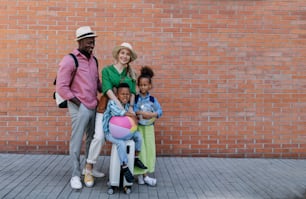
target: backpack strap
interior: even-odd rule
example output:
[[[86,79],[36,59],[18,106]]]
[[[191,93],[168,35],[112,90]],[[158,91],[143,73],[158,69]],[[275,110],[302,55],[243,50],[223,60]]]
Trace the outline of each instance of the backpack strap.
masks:
[[[73,53],[69,53],[70,57],[71,55],[74,60],[76,68],[79,66],[78,61],[76,57]],[[99,67],[98,59],[94,56],[92,57],[95,59],[97,68]]]
[[[150,95],[149,98],[150,96],[150,100],[153,104],[155,102],[155,98],[154,97]]]
[[[98,60],[94,55],[93,58],[94,58],[96,62],[97,68],[99,67]]]
[[[78,61],[76,57],[73,53],[69,53],[69,54],[73,59],[75,63],[75,67],[78,68],[79,64],[78,65]],[[53,83],[53,85],[56,85],[56,78],[57,80],[56,76]],[[76,72],[76,70],[73,75],[73,79],[75,74]]]
[[[78,61],[76,57],[73,53],[69,53],[69,55],[73,58],[75,63],[75,67],[78,68],[79,64],[78,65]]]
[[[137,104],[139,96],[139,94],[136,94],[135,96],[135,100],[134,104]]]
[[[71,86],[77,71],[77,69],[79,65],[78,61],[76,57],[73,53],[69,53],[69,55],[73,58],[75,63],[75,67],[76,67],[73,73],[73,77],[72,78],[69,86]]]
[[[155,98],[154,97],[150,95],[149,98],[151,99],[149,99],[153,104],[155,102]],[[134,103],[136,104],[138,102],[139,94],[136,94],[135,98],[135,102]]]

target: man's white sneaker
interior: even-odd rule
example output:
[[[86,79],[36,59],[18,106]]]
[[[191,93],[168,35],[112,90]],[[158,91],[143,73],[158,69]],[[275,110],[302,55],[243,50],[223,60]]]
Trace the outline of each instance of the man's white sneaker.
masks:
[[[143,177],[143,175],[139,175],[138,178],[138,184],[141,185],[145,184]]]
[[[82,185],[81,180],[79,176],[73,176],[70,181],[71,187],[73,189],[82,189]]]
[[[104,173],[97,171],[99,170],[93,169],[92,172],[92,176],[97,177],[95,178],[100,178],[105,176],[105,174]],[[85,171],[86,173],[85,169],[85,167],[82,172],[82,175],[85,175]]]
[[[144,178],[144,182],[147,184],[151,186],[155,186],[157,182],[158,181],[154,178],[150,178],[149,176],[147,176]]]

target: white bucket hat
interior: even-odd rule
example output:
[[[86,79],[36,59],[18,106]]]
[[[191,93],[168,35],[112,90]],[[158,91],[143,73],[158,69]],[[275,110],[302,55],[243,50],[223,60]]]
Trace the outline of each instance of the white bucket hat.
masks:
[[[76,31],[76,39],[74,40],[78,41],[85,38],[92,37],[97,37],[97,35],[93,32],[89,26],[83,26],[79,28]]]
[[[114,56],[115,60],[120,50],[126,48],[124,49],[128,49],[131,53],[131,61],[133,61],[137,59],[137,55],[135,51],[133,49],[131,45],[132,44],[126,43],[128,42],[123,42],[120,46],[116,46],[113,50],[112,52],[113,58]]]

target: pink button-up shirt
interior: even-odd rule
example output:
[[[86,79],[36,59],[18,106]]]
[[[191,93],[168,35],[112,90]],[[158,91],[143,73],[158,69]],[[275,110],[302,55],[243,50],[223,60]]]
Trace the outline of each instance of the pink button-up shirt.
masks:
[[[97,105],[97,91],[101,89],[101,82],[100,82],[98,70],[96,62],[92,55],[90,59],[87,59],[85,55],[81,54],[76,48],[72,53],[77,57],[78,63],[78,68],[76,69],[74,60],[70,55],[66,55],[59,64],[59,69],[57,75],[56,90],[61,97],[67,100],[77,97],[81,102],[85,106],[90,109],[95,109]],[[70,83],[72,80],[74,71],[76,71],[73,81],[70,87]]]

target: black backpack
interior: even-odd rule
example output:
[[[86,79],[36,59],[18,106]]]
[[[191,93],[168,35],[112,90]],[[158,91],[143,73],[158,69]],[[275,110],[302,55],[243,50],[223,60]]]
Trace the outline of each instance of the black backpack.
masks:
[[[151,98],[149,99],[154,105],[155,100],[153,96],[150,95],[149,97]],[[135,97],[135,105],[138,101],[139,95],[138,93]]]
[[[55,91],[53,94],[53,99],[56,100],[56,103],[59,108],[66,108],[68,107],[67,102],[67,100],[65,100]],[[75,65],[75,70],[73,74],[72,81],[71,79],[70,85],[71,85],[74,79],[78,66],[79,66],[78,61],[76,57],[73,53],[69,53],[70,56],[74,59]],[[98,69],[98,61],[96,57],[94,55],[95,62],[96,60],[97,67]],[[53,85],[56,85],[56,76],[53,83]]]

